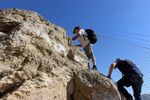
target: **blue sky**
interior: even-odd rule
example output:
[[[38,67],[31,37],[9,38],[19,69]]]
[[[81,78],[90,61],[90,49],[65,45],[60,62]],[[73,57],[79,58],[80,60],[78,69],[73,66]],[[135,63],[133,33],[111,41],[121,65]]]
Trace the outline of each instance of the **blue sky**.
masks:
[[[73,37],[72,30],[73,32],[74,27],[80,24],[83,29],[90,28],[94,30],[98,34],[99,38],[97,43],[93,45],[94,53],[97,60],[97,65],[99,70],[102,74],[107,75],[109,68],[110,64],[115,61],[116,58],[120,57],[124,59],[129,59],[131,60],[140,67],[144,75],[144,81],[142,93],[150,93],[150,79],[149,81],[150,76],[149,71],[150,59],[149,55],[150,55],[150,17],[150,0],[1,0],[0,9],[11,8],[16,8],[35,11],[41,15],[52,23],[62,27],[67,31],[67,36]],[[121,74],[118,70],[113,70],[112,78],[115,82],[121,78]],[[74,41],[73,44],[78,44],[78,41]],[[131,87],[129,90],[132,93]]]

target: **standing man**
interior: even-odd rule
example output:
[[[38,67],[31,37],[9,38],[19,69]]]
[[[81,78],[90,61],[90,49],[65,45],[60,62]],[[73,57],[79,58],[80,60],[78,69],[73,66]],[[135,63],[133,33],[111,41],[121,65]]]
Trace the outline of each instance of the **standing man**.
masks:
[[[127,87],[132,86],[134,94],[135,100],[142,100],[141,97],[141,92],[143,81],[143,75],[139,69],[139,67],[135,65],[132,61],[127,60],[123,60],[120,58],[119,58],[115,60],[117,61],[113,63],[112,63],[110,67],[108,76],[106,77],[110,78],[111,76],[111,74],[114,68],[117,68],[122,72],[123,76],[117,83],[119,91],[125,96],[127,100],[133,100],[132,96],[128,92],[124,87],[125,86]]]
[[[84,49],[85,53],[89,59],[89,60],[92,59],[93,64],[93,68],[91,68],[97,70],[96,64],[96,60],[94,56],[93,51],[92,45],[87,37],[87,32],[86,34],[85,30],[81,29],[81,27],[80,26],[76,27],[75,26],[73,33],[77,35],[73,37],[72,40],[76,40],[78,37],[79,39],[80,44],[79,45],[75,45],[81,47]],[[88,67],[90,70],[90,60],[88,63]]]

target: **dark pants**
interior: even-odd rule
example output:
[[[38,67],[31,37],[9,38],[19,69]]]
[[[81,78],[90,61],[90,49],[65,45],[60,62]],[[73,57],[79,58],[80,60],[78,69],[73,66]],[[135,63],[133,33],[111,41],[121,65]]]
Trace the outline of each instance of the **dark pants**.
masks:
[[[127,87],[132,86],[134,94],[135,100],[142,100],[141,97],[141,92],[143,81],[143,77],[139,75],[131,74],[130,75],[128,74],[126,75],[125,75],[117,82],[119,91],[125,96],[127,100],[133,100],[131,94],[127,93],[129,92],[123,87],[126,86]]]

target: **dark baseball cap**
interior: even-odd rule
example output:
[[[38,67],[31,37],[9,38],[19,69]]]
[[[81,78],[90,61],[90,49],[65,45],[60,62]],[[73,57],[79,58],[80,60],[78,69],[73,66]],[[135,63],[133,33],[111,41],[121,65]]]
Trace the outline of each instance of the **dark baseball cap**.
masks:
[[[76,27],[75,26],[73,33],[74,34],[75,33],[75,29],[79,29],[80,31],[81,27],[80,25]]]

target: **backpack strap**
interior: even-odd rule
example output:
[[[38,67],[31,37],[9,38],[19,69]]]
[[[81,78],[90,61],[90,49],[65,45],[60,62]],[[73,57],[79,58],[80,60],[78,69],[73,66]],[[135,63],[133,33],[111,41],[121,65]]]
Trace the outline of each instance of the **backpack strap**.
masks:
[[[84,41],[86,41],[85,37],[89,37],[85,35],[83,35]]]

